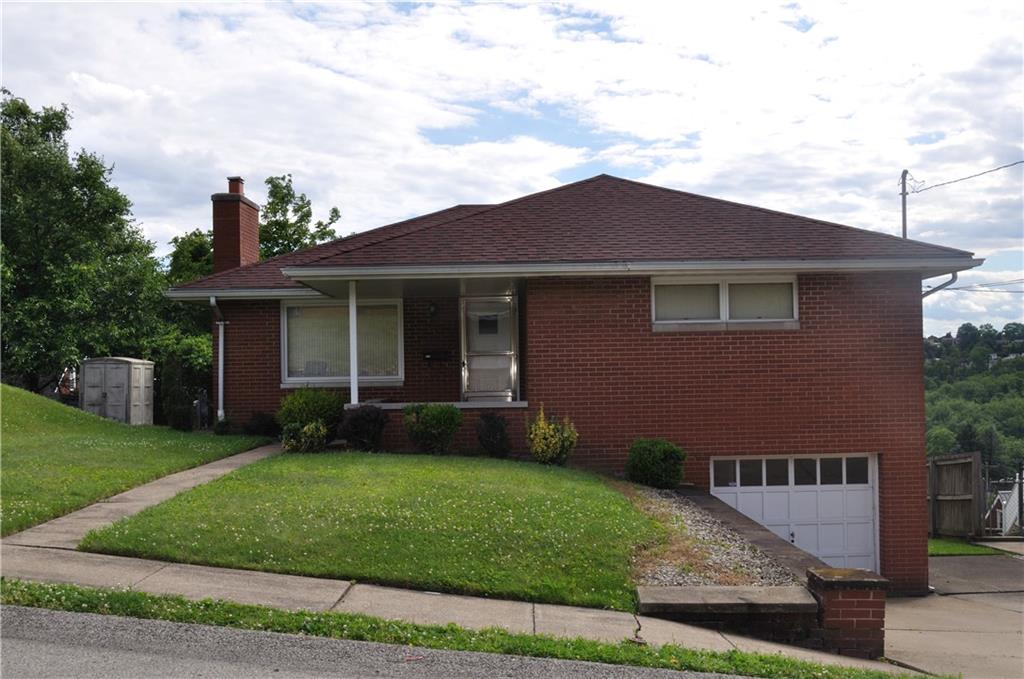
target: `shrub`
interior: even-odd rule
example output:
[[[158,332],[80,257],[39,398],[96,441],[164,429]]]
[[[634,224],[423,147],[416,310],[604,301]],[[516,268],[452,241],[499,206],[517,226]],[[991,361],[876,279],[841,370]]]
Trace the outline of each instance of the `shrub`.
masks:
[[[535,420],[529,424],[527,434],[531,455],[539,462],[546,464],[553,464],[564,465],[578,441],[578,432],[567,416],[562,423],[546,418],[542,405]]]
[[[488,456],[496,458],[506,458],[510,451],[510,443],[507,431],[507,423],[504,417],[495,413],[484,412],[479,418],[476,427],[478,442],[482,451]]]
[[[185,372],[180,357],[172,354],[165,359],[162,368],[162,374],[160,382],[161,403],[165,421],[171,428],[183,431],[191,431],[193,427],[194,400],[186,383]]]
[[[290,423],[282,429],[282,447],[285,452],[303,453],[308,452],[316,452],[324,450],[327,444],[327,428],[322,421],[319,420],[303,425],[296,422]]]
[[[383,432],[389,420],[389,414],[379,407],[370,405],[363,405],[347,411],[339,431],[339,436],[347,442],[350,447],[363,450],[374,451],[380,450]]]
[[[630,449],[626,467],[627,478],[634,482],[658,488],[673,488],[679,485],[683,474],[683,465],[686,455],[682,449],[665,439],[656,438],[652,439],[636,439]]]
[[[278,438],[281,434],[281,427],[277,422],[274,416],[264,412],[254,412],[247,423],[242,428],[243,433],[249,435],[266,436],[274,438]]]
[[[462,413],[454,405],[446,404],[427,403],[409,405],[403,411],[403,425],[410,438],[420,451],[433,454],[441,454],[449,451],[455,435],[461,425]]]
[[[318,421],[322,423],[329,431],[335,431],[340,423],[344,413],[344,401],[335,393],[318,389],[301,388],[285,397],[276,415],[276,420],[283,428],[290,424],[298,424],[302,426]]]

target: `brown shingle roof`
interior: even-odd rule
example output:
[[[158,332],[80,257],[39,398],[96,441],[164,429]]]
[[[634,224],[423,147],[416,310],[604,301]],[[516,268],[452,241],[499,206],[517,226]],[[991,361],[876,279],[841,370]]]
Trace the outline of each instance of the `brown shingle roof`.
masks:
[[[217,274],[182,287],[193,288],[300,287],[280,273],[281,267],[372,267],[394,265],[534,264],[584,262],[809,259],[862,259],[967,258],[971,253],[828,222],[598,174],[592,178],[492,206],[459,206],[242,268]]]

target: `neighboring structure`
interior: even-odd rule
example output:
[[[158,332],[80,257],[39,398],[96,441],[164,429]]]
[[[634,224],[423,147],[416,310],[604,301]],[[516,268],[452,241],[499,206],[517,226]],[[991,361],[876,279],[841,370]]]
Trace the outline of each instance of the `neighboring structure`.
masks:
[[[996,496],[985,517],[985,533],[990,534],[1003,535],[1003,536],[1020,534],[1019,500],[1019,486],[1021,480],[1017,479],[1010,490],[997,491]]]
[[[82,409],[97,415],[133,425],[153,424],[153,362],[145,360],[119,357],[108,357],[84,360],[81,366],[80,401]]]
[[[872,567],[890,579],[896,591],[925,592],[927,583],[921,280],[978,266],[971,253],[602,175],[496,205],[461,205],[256,264],[258,207],[243,195],[241,179],[231,178],[229,193],[213,195],[216,274],[168,292],[172,298],[212,305],[215,314],[218,410],[239,425],[259,412],[272,413],[289,390],[305,385],[336,390],[350,402],[373,402],[392,410],[417,401],[453,402],[465,412],[461,446],[474,447],[474,421],[483,410],[500,410],[507,418],[513,443],[523,452],[525,422],[542,404],[550,415],[573,418],[581,438],[570,464],[620,474],[630,443],[639,436],[663,436],[687,449],[686,476],[833,565]],[[395,416],[385,435],[391,448],[408,446]]]

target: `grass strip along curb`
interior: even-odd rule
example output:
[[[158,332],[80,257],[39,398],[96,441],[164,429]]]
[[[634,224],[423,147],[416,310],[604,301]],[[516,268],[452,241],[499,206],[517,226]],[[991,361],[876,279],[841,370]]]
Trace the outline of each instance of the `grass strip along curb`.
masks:
[[[962,539],[950,538],[929,538],[928,543],[928,556],[978,556],[1001,555],[1006,553],[984,545],[971,544]]]
[[[421,625],[354,614],[327,612],[293,612],[265,607],[210,600],[193,601],[177,596],[155,596],[131,590],[85,588],[72,585],[32,583],[18,580],[0,579],[0,600],[3,604],[178,622],[214,625],[234,628],[414,646],[432,649],[482,652],[548,658],[773,678],[810,679],[887,679],[893,675],[877,671],[824,665],[791,659],[780,655],[757,654],[737,651],[717,652],[686,649],[675,645],[645,646],[626,641],[616,644],[580,639],[562,639],[543,635],[517,634],[494,628],[478,631],[469,630],[455,625]]]

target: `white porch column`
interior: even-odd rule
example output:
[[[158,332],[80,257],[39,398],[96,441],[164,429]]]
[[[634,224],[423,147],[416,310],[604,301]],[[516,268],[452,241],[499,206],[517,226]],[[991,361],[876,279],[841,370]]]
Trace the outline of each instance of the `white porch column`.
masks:
[[[352,404],[358,404],[359,400],[358,385],[358,356],[357,333],[357,284],[354,280],[349,282],[348,308],[349,312],[350,380],[350,400]]]

